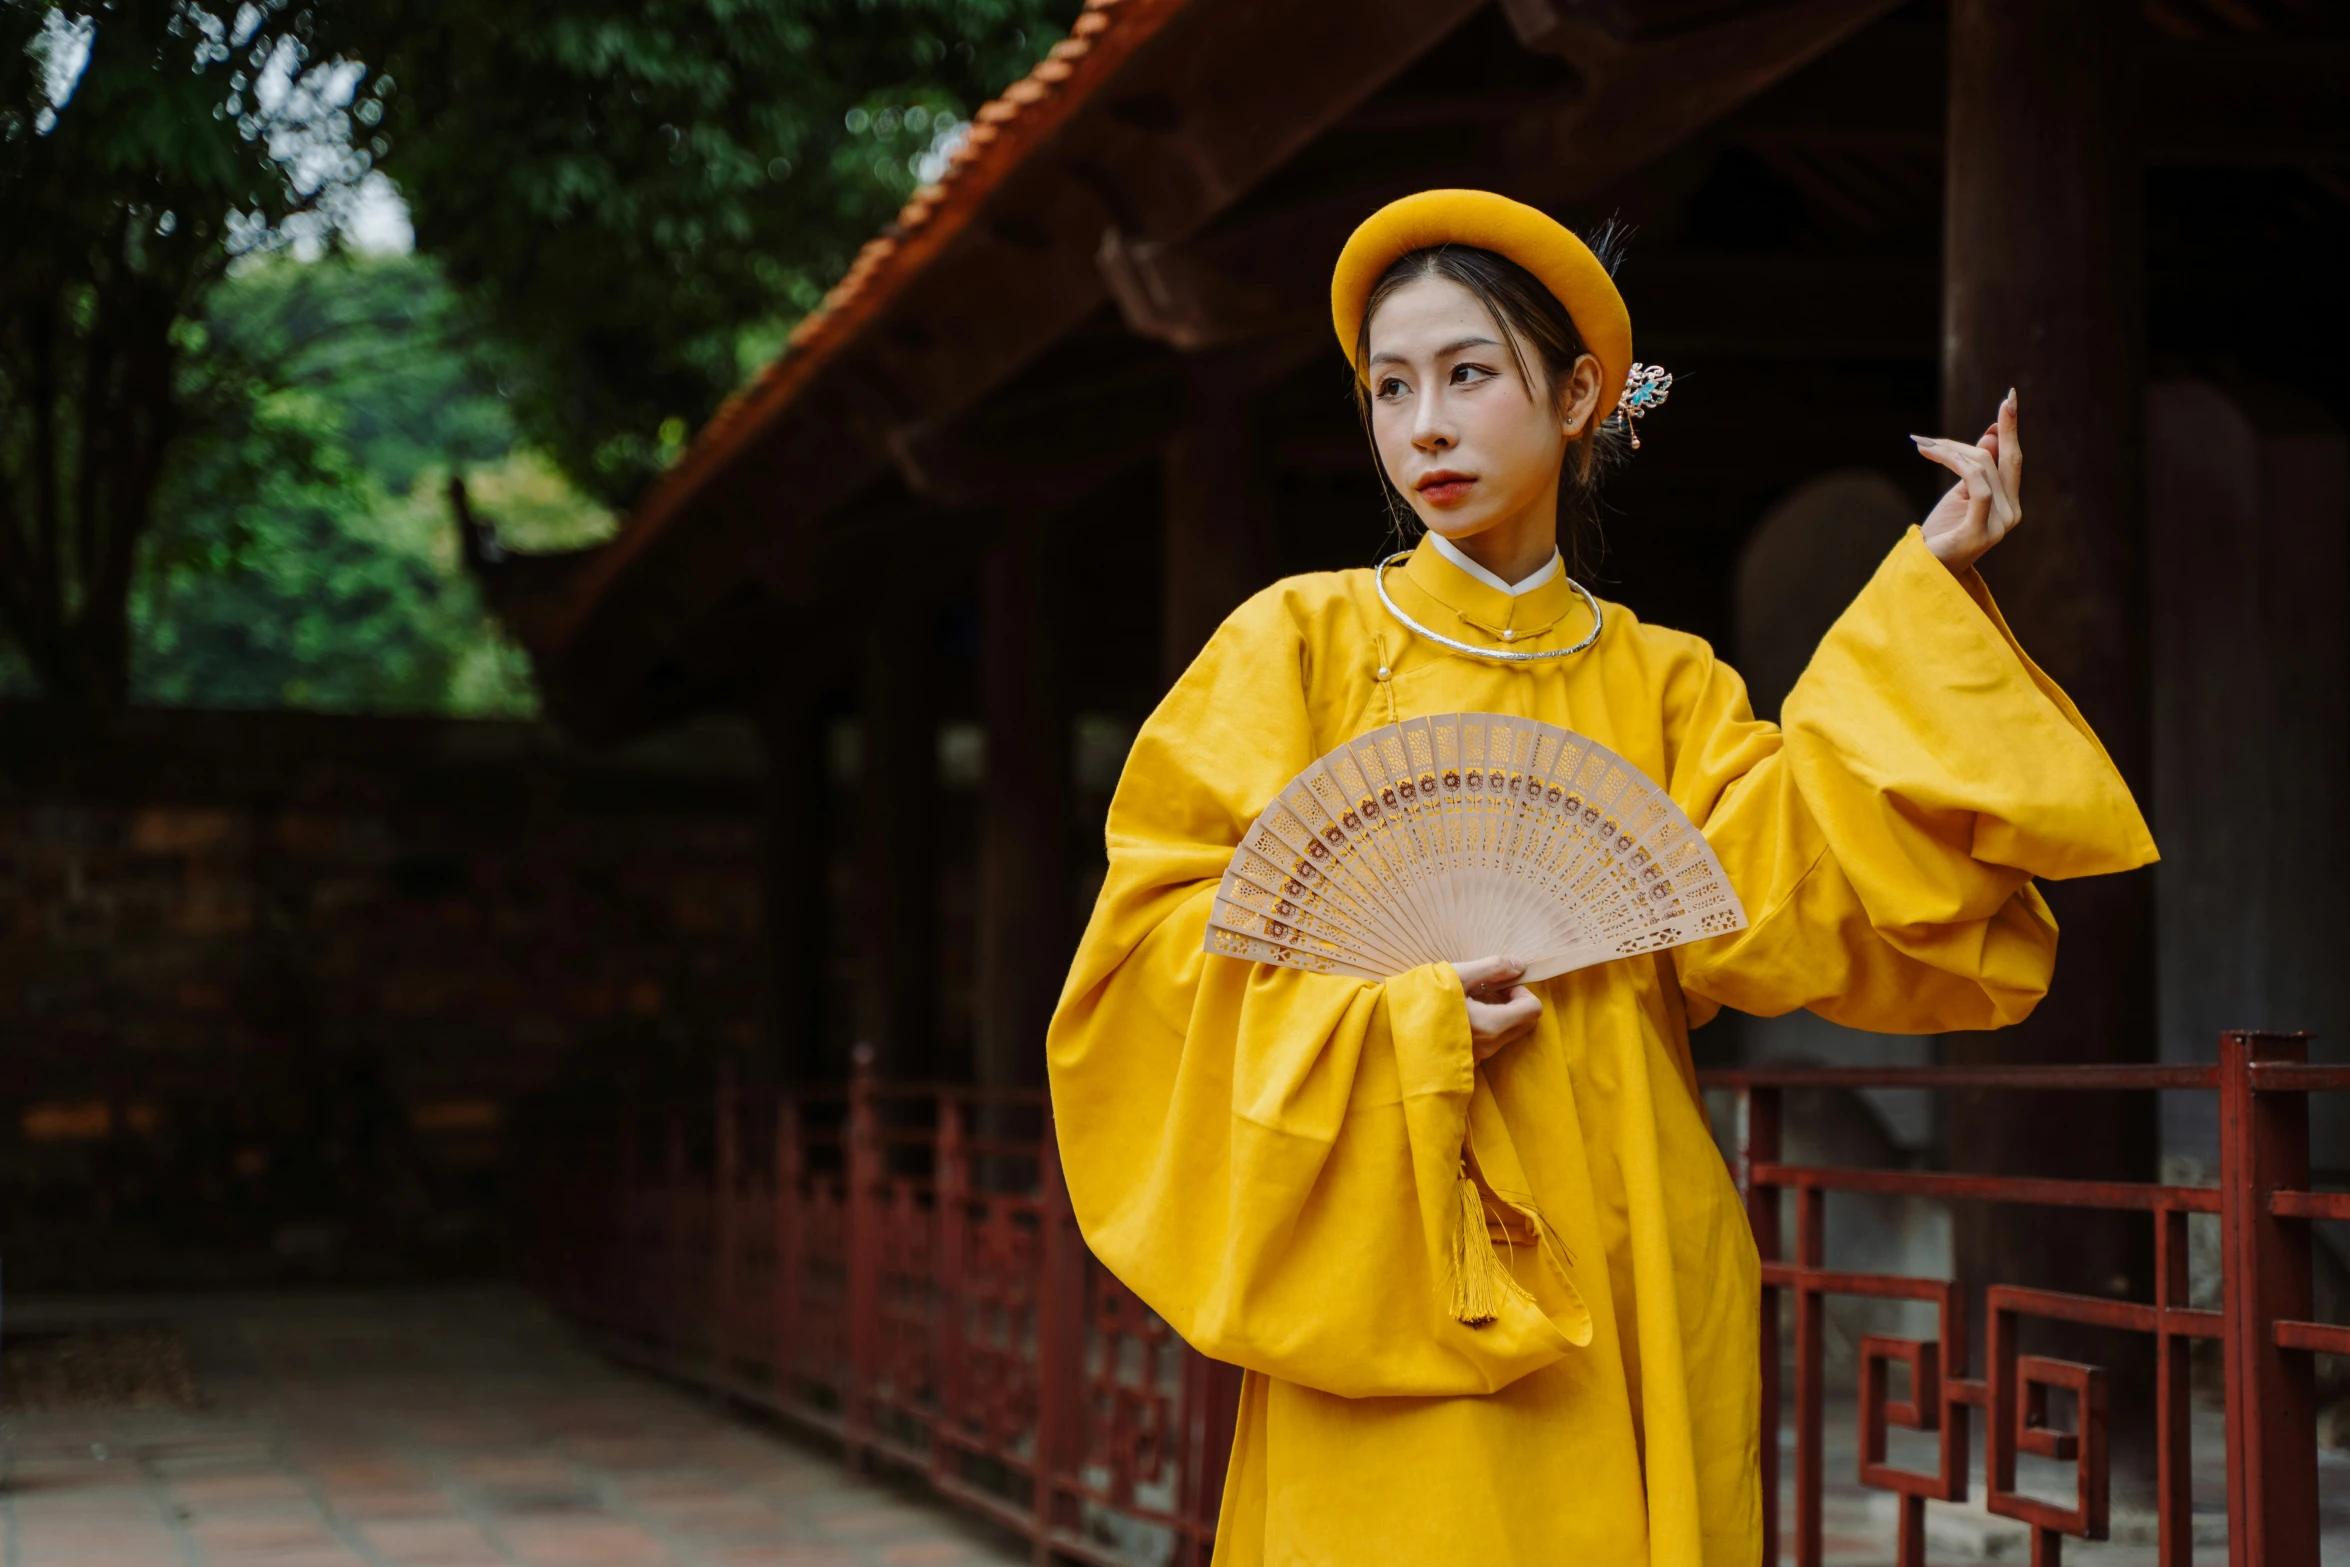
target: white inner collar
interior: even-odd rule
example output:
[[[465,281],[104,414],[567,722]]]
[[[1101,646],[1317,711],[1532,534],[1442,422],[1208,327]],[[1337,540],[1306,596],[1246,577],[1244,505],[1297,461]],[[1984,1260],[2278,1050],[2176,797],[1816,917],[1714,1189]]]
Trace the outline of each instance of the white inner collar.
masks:
[[[1483,584],[1510,596],[1518,596],[1542,585],[1563,568],[1560,554],[1555,547],[1550,558],[1538,569],[1515,584],[1506,583],[1496,574],[1475,561],[1444,535],[1430,531],[1427,535],[1437,553],[1453,565]]]

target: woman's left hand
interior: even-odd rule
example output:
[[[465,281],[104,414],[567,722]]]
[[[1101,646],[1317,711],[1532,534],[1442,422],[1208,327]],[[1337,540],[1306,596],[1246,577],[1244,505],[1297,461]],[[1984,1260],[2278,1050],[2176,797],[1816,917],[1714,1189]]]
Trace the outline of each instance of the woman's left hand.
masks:
[[[1993,423],[1974,444],[1912,435],[1921,454],[1953,471],[1960,481],[1944,494],[1920,526],[1924,544],[1955,574],[1963,574],[2021,522],[2021,456],[2016,393],[2010,389]]]
[[[1463,989],[1474,1058],[1480,1062],[1532,1033],[1541,1016],[1541,999],[1520,981],[1525,966],[1514,958],[1498,955],[1453,965]]]

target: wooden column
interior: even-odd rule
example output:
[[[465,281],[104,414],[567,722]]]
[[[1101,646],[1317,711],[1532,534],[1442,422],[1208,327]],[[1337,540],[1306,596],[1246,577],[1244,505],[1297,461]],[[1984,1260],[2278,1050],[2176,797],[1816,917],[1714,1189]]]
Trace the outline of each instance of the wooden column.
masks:
[[[1044,1081],[1044,1034],[1068,964],[1070,918],[1067,850],[1069,794],[1068,719],[1058,678],[1054,557],[1043,521],[1027,516],[1004,522],[982,566],[981,697],[987,752],[981,804],[977,938],[976,1077],[983,1085],[1038,1085]]]
[[[1264,480],[1253,409],[1258,374],[1246,349],[1199,352],[1188,357],[1185,420],[1166,447],[1163,468],[1165,538],[1163,668],[1169,684],[1179,677],[1227,614],[1277,575],[1279,555],[1272,508]]]
[[[2149,389],[2151,578],[2158,637],[2154,655],[2155,834],[2165,856],[2158,872],[2162,1051],[2166,1060],[2209,1060],[2223,1030],[2313,1030],[2323,1048],[2337,1048],[2350,1026],[2350,981],[2340,957],[2350,945],[2350,919],[2332,892],[2350,873],[2350,830],[2338,805],[2350,786],[2350,437],[2326,411],[2273,387],[2175,379]],[[2166,1095],[2165,1153],[2214,1162],[2219,1144],[2216,1096]],[[2319,1166],[2350,1164],[2350,1105],[2312,1096]]]
[[[762,887],[762,940],[767,962],[767,1058],[746,1074],[746,1087],[756,1092],[780,1083],[802,1083],[830,1076],[822,1057],[823,1001],[828,979],[825,948],[829,836],[826,731],[822,706],[807,674],[808,661],[795,636],[772,653],[756,717],[766,767],[767,806]]]
[[[874,1048],[875,1070],[882,1079],[919,1079],[934,1073],[938,986],[938,698],[936,613],[926,605],[894,615],[877,615],[866,631],[861,679],[859,764],[853,789],[859,837],[856,927],[847,934],[858,957],[857,1037]]]
[[[1970,437],[1982,430],[2009,385],[2018,387],[2026,462],[2024,527],[1987,562],[1986,574],[2022,644],[2073,697],[2144,802],[2149,752],[2147,557],[2143,486],[2143,230],[2136,44],[2142,21],[2135,0],[1954,0],[1951,6],[1942,406],[1945,433]],[[2053,989],[2028,1023],[2005,1031],[1944,1036],[1952,1061],[2108,1062],[2151,1059],[2155,1052],[2152,871],[2044,886],[2063,930]],[[1953,1163],[1986,1172],[2152,1180],[2158,1163],[2156,1096],[2030,1096],[1952,1095],[1949,1130]],[[2149,1227],[2134,1217],[1958,1205],[1955,1236],[1960,1276],[1971,1286],[2002,1280],[2149,1300],[2153,1257]],[[2152,1388],[2151,1362],[2119,1335],[2047,1334],[2050,1351],[2105,1363],[2118,1390]],[[2151,1460],[2146,1414],[2116,1406],[2117,1490]]]

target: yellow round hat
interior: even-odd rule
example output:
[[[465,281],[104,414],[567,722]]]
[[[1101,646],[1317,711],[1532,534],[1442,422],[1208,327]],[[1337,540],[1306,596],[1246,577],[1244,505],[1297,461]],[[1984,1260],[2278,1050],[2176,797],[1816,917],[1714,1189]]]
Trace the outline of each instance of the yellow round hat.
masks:
[[[1574,232],[1537,209],[1491,192],[1460,189],[1423,191],[1382,206],[1353,232],[1340,253],[1332,280],[1333,322],[1344,353],[1360,375],[1356,358],[1364,311],[1379,278],[1395,261],[1416,250],[1454,244],[1487,249],[1507,257],[1540,280],[1565,307],[1588,351],[1598,359],[1604,372],[1597,418],[1608,417],[1621,396],[1633,363],[1629,313],[1606,268]]]

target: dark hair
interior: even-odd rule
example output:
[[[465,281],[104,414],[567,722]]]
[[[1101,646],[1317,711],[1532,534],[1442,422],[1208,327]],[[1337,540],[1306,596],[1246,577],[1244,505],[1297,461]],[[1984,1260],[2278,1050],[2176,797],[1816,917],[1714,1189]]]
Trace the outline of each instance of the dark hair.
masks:
[[[1530,389],[1548,394],[1555,407],[1563,402],[1573,366],[1587,350],[1565,306],[1532,273],[1500,253],[1476,247],[1450,244],[1411,251],[1385,269],[1369,294],[1358,332],[1356,362],[1368,367],[1371,323],[1385,300],[1406,285],[1428,278],[1448,279],[1466,290],[1495,318],[1517,371]],[[1629,445],[1621,422],[1596,419],[1570,446],[1561,468],[1561,548],[1570,574],[1581,576],[1595,563],[1600,542],[1597,495],[1600,478],[1619,461]],[[1612,274],[1621,259],[1623,231],[1610,221],[1590,238],[1591,249]],[[1374,448],[1374,458],[1399,540],[1408,538],[1404,524],[1412,516]],[[1371,389],[1367,373],[1355,377],[1355,395],[1367,434],[1371,430]],[[1541,375],[1534,374],[1524,352],[1529,344],[1540,361]]]

